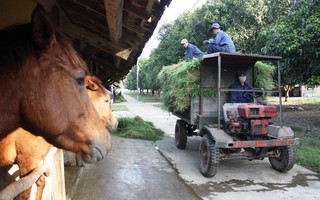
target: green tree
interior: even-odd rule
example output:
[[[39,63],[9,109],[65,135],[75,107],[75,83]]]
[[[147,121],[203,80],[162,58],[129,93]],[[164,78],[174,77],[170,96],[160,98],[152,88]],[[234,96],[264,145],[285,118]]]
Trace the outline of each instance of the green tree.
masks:
[[[320,75],[320,63],[319,59],[320,53],[320,12],[319,14],[320,4],[319,0],[300,0],[294,6],[289,15],[280,17],[272,26],[266,28],[260,32],[257,42],[261,48],[261,53],[271,55],[283,56],[282,75],[282,80],[285,85],[303,84],[307,84],[309,79],[314,75]]]
[[[137,69],[136,64],[130,71],[127,76],[126,78],[125,85],[126,89],[133,90],[137,90]]]
[[[148,82],[148,88],[158,89],[161,85],[153,80],[155,76],[164,67],[185,60],[185,56],[186,50],[180,46],[181,39],[186,38],[190,43],[194,44],[204,51],[206,51],[206,47],[201,41],[214,37],[208,30],[212,22],[219,22],[234,41],[237,49],[244,53],[255,53],[282,56],[284,60],[282,68],[283,79],[284,83],[301,83],[311,81],[313,85],[317,79],[310,79],[311,76],[319,74],[319,31],[319,0],[304,0],[294,1],[272,0],[216,0],[208,2],[194,11],[182,13],[176,20],[171,23],[165,24],[161,27],[158,37],[160,43],[158,47],[151,52],[149,59],[146,60],[145,67],[140,70],[145,70],[146,80]]]

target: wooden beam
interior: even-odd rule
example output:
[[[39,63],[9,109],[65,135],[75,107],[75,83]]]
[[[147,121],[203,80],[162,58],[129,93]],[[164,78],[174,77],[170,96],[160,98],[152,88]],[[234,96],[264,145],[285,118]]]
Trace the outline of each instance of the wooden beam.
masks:
[[[63,32],[83,41],[103,51],[115,56],[115,55],[120,56],[121,58],[126,60],[129,57],[121,57],[123,55],[118,53],[126,50],[128,51],[132,51],[130,47],[119,44],[120,43],[116,44],[111,42],[107,39],[97,35],[81,27],[74,24],[67,19],[67,17],[60,15],[61,17],[60,21],[59,26]]]
[[[98,77],[100,78],[98,79],[104,80],[107,78],[117,81],[122,78],[123,74],[125,74],[125,71],[121,68],[117,68],[117,69],[113,67],[113,63],[112,63],[108,60],[102,59],[94,56],[90,58],[90,62],[91,61],[100,65],[103,66],[102,70],[100,70],[97,74],[93,74],[96,75]]]
[[[128,21],[130,20],[126,20],[123,22],[123,26],[129,30],[139,35],[140,36],[144,36],[144,33],[149,30],[141,26],[136,25],[130,22]]]
[[[124,4],[124,10],[131,14],[132,14],[141,19],[148,20],[150,16],[151,18],[151,13],[146,11],[146,10],[136,7],[128,3]]]
[[[122,36],[122,28],[123,24],[122,20],[123,16],[123,10],[124,0],[104,0],[105,11],[106,13],[106,18],[108,26],[110,40],[114,43],[118,43],[119,40]],[[120,64],[120,57],[129,57],[126,55],[121,54],[123,53],[119,53],[114,56],[114,64],[116,68],[119,68]],[[116,56],[120,56],[118,57],[117,58]]]
[[[122,26],[123,10],[124,0],[104,0],[104,3],[106,15],[106,19],[108,24],[108,28],[111,42],[116,43],[122,36]]]
[[[83,49],[81,49],[79,53],[80,53],[81,57],[85,60],[86,60],[92,56],[96,53],[100,51],[99,49],[95,47],[90,45],[86,45]]]

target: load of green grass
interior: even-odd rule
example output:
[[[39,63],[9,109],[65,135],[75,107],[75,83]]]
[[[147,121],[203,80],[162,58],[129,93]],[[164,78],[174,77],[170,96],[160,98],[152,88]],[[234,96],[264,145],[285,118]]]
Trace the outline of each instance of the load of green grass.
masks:
[[[181,113],[188,109],[190,106],[190,101],[191,97],[196,97],[200,96],[200,70],[201,62],[197,59],[193,59],[192,62],[187,62],[183,61],[174,65],[166,66],[162,69],[158,76],[162,86],[162,91],[164,106],[170,111]],[[217,93],[216,91],[210,90],[206,90],[202,92],[204,96],[209,97],[215,98]]]
[[[162,139],[164,135],[164,133],[162,130],[155,128],[154,124],[151,122],[145,121],[139,116],[137,116],[133,118],[119,118],[118,121],[119,122],[118,127],[116,131],[112,132],[113,135],[116,135],[120,137],[131,138],[138,139],[142,139],[152,141],[156,141]]]
[[[255,78],[254,83],[254,87],[257,88],[262,88],[266,90],[270,90],[275,89],[275,84],[273,78],[273,76],[275,72],[275,67],[266,63],[264,63],[259,61],[255,63],[254,70],[254,76]],[[271,94],[266,92],[263,94],[263,98]]]

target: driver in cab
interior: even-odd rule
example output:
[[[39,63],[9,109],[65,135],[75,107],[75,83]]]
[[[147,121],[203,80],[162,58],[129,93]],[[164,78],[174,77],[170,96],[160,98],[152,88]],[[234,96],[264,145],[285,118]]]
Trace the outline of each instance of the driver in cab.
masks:
[[[252,96],[250,96],[248,92],[244,91],[231,91],[230,94],[230,102],[233,103],[253,103],[253,100]],[[238,79],[229,87],[232,89],[242,89],[244,90],[253,89],[253,88],[250,84],[246,82],[246,74],[245,72],[241,72],[236,75],[238,75],[237,77]]]

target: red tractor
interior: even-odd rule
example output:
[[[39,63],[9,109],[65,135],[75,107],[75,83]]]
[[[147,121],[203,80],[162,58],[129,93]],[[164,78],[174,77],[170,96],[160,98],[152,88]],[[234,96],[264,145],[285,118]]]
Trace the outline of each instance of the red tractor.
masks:
[[[173,113],[181,119],[177,121],[175,129],[175,141],[177,148],[182,149],[186,148],[187,140],[187,136],[201,136],[202,140],[200,146],[200,171],[206,177],[211,177],[215,175],[221,160],[236,159],[244,159],[251,160],[268,158],[272,167],[279,172],[285,172],[290,170],[294,166],[295,158],[295,153],[294,146],[299,143],[299,139],[294,137],[294,133],[290,127],[283,126],[282,121],[281,83],[280,78],[279,62],[281,58],[277,57],[255,55],[220,53],[213,53],[205,56],[202,62],[201,71],[201,89],[209,89],[216,90],[218,95],[215,99],[209,98],[202,95],[191,99],[189,110],[183,113]],[[279,105],[266,105],[259,103],[228,103],[228,94],[232,91],[239,91],[239,89],[230,89],[228,86],[234,81],[234,73],[240,69],[247,72],[247,81],[253,83],[254,66],[257,61],[273,61],[277,62],[278,71],[278,87],[273,90],[268,90],[254,89],[241,91],[252,95],[254,99],[260,94],[264,92],[277,93],[279,97]],[[273,118],[279,119],[277,123],[269,121]]]

